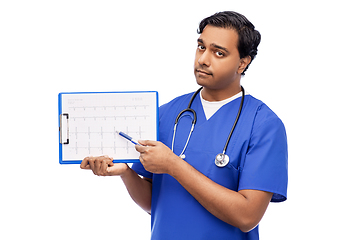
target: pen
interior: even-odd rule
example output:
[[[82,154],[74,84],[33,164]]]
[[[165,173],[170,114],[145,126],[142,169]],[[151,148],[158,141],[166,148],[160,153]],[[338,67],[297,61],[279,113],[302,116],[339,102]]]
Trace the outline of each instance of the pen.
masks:
[[[117,134],[118,132],[118,134],[131,142],[136,145],[140,145],[138,142],[133,140],[133,138],[123,132],[116,131]]]

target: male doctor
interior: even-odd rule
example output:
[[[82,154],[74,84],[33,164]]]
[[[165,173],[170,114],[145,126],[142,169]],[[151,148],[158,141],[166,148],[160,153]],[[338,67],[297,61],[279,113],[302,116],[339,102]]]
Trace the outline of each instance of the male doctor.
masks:
[[[140,145],[135,145],[141,163],[134,164],[131,169],[125,163],[113,164],[111,156],[85,157],[80,166],[83,169],[91,169],[95,175],[104,176],[117,175],[121,177],[132,199],[151,216],[152,239],[259,239],[258,225],[265,212],[270,201],[277,202],[285,201],[287,197],[287,144],[285,128],[280,119],[266,105],[249,94],[245,95],[241,114],[229,142],[226,153],[229,157],[229,163],[222,168],[213,163],[216,155],[221,153],[236,118],[243,94],[240,83],[241,77],[257,54],[257,48],[260,42],[260,35],[251,22],[239,13],[227,11],[215,14],[201,21],[198,31],[200,35],[198,39],[194,67],[194,72],[197,83],[204,88],[195,97],[191,107],[197,114],[197,122],[182,159],[179,155],[183,150],[191,125],[191,117],[187,116],[181,118],[178,125],[175,138],[173,130],[175,120],[178,114],[187,107],[193,93],[183,95],[160,107],[159,114],[159,141],[139,140]]]

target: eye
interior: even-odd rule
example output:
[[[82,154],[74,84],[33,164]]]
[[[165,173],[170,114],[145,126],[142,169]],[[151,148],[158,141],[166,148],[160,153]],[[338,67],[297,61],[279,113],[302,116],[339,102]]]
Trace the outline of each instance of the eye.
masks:
[[[202,51],[206,49],[205,48],[203,45],[198,45],[198,50]]]
[[[225,56],[224,55],[224,53],[219,51],[217,51],[215,52],[216,56],[221,57]]]

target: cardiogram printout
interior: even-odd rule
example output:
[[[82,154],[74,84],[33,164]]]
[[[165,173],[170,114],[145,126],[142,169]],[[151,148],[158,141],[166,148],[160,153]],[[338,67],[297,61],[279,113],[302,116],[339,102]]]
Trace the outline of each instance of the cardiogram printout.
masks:
[[[157,140],[158,136],[158,92],[107,92],[105,93],[59,93],[59,161],[61,164],[68,163],[79,163],[87,156],[96,156],[107,155],[114,158],[114,162],[137,162],[139,158],[139,154],[135,149],[134,144],[119,135],[116,131],[121,131],[135,139]]]

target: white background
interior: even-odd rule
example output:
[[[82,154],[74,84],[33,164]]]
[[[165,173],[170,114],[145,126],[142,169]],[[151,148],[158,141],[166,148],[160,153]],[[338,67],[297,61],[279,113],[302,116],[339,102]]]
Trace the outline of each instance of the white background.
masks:
[[[57,94],[64,91],[101,91],[158,90],[161,105],[177,96],[197,89],[193,75],[193,64],[196,45],[198,23],[204,18],[218,11],[235,10],[245,15],[263,35],[258,54],[241,83],[251,94],[265,102],[284,122],[287,130],[289,149],[289,177],[288,200],[283,203],[271,203],[260,225],[261,239],[354,239],[358,234],[358,216],[360,212],[357,198],[360,180],[358,172],[360,121],[358,90],[359,82],[359,26],[358,1],[318,1],[314,0],[292,1],[279,0],[269,1],[97,1],[66,0],[60,1],[28,1],[6,0],[0,2],[0,41],[1,117],[0,228],[0,239],[148,239],[150,235],[150,217],[135,205],[129,198],[120,177],[98,177],[76,165],[59,165],[58,160],[58,127]]]

